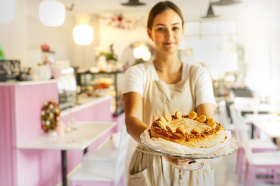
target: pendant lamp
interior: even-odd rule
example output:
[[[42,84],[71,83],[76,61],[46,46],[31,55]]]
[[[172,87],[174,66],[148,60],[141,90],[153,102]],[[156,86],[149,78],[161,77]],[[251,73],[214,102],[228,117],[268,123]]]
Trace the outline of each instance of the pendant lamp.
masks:
[[[201,17],[204,18],[211,18],[220,17],[215,15],[212,7],[212,3],[210,2],[207,12],[206,16]]]
[[[126,3],[121,3],[121,5],[126,6],[141,6],[146,4],[147,3],[142,3],[138,1],[140,0],[130,0]]]
[[[60,1],[56,0],[45,0],[43,1],[42,1],[39,7],[39,18],[40,20],[44,25],[54,27],[62,25],[64,21],[65,17],[65,7]]]
[[[0,0],[0,24],[5,24],[11,22],[13,19],[15,14],[16,4],[15,0]]]
[[[90,24],[90,19],[88,15],[84,15],[80,14],[81,15],[77,15],[76,18],[77,25],[74,27],[73,32],[73,38],[75,43],[79,45],[88,45],[92,43],[94,36],[94,32],[92,28],[89,24]]]
[[[221,6],[226,6],[233,5],[241,3],[241,1],[233,0],[220,0],[216,2],[212,2],[212,5]]]

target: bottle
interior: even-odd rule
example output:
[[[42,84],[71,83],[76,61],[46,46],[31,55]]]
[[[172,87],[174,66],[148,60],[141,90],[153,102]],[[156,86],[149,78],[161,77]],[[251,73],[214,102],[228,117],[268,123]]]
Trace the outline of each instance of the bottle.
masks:
[[[71,128],[72,131],[77,129],[75,127],[75,122],[74,115],[70,106],[70,118],[68,122],[68,127]]]
[[[65,124],[63,122],[59,121],[58,120],[56,131],[58,134],[59,135],[64,135],[65,131]]]

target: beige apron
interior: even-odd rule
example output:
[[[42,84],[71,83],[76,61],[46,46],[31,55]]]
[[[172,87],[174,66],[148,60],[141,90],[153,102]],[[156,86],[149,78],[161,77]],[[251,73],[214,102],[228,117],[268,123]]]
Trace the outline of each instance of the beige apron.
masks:
[[[177,186],[181,185],[202,186],[210,186],[214,185],[214,172],[210,167],[209,163],[205,164],[203,168],[196,171],[185,171],[177,169],[168,163],[161,155],[152,152],[148,149],[140,144],[139,144],[132,157],[129,167],[128,186]],[[180,109],[185,116],[188,113],[195,110],[195,94],[194,85],[190,78],[193,76],[196,66],[191,66],[189,73],[189,78],[186,79],[175,84],[167,84],[161,80],[153,81],[150,70],[146,64],[147,70],[147,78],[143,96],[143,122],[150,126],[154,120],[165,113],[173,114]]]

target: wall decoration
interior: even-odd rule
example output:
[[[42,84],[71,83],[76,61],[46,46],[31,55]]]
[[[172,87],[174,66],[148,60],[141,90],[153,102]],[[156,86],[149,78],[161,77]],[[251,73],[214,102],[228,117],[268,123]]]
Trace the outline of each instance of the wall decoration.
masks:
[[[41,111],[41,119],[42,129],[46,132],[48,132],[52,130],[55,130],[59,121],[60,113],[61,113],[61,109],[57,103],[53,101],[49,101],[45,103],[44,104]]]
[[[101,19],[105,20],[106,24],[114,28],[125,30],[132,30],[140,27],[145,28],[146,26],[146,18],[143,16],[136,18],[130,18],[123,16],[125,15],[119,14],[110,14],[106,16],[102,16],[94,15],[94,16],[100,19]]]

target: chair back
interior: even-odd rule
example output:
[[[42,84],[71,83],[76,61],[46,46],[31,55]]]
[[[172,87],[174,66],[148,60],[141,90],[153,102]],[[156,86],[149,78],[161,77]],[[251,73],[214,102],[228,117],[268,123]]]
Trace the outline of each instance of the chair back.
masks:
[[[228,127],[230,122],[229,123],[229,119],[227,113],[226,107],[226,103],[223,99],[223,101],[220,101],[218,104],[218,108],[220,115],[220,124],[221,122],[226,129]]]
[[[250,108],[250,110],[252,110],[254,114],[257,114],[257,110],[259,106],[260,102],[261,101],[257,98],[241,97],[238,97],[234,98],[234,104],[236,107],[237,108]],[[240,114],[241,116],[241,113]]]
[[[231,104],[230,107],[230,112],[234,126],[235,126],[235,135],[238,141],[241,141],[241,135],[240,130],[245,127],[248,126],[244,124],[242,116],[238,115],[237,111],[234,104]],[[239,146],[242,146],[241,142],[240,144],[239,142]]]
[[[249,139],[248,131],[249,127],[246,125],[245,121],[240,121],[243,122],[243,127],[239,128],[238,131],[240,137],[239,140],[240,145],[244,148],[245,152],[245,156],[247,160],[251,163],[253,157],[252,155],[252,151],[250,146]]]
[[[239,115],[238,114],[234,104],[231,104],[229,108],[230,108],[230,112],[233,123],[235,125],[236,129],[240,128],[242,124],[241,125],[240,120],[241,116]]]
[[[115,170],[115,180],[119,179],[121,175],[125,169],[126,165],[126,161],[128,146],[129,139],[130,137],[126,130],[126,126],[124,125],[121,130],[121,134],[120,141],[117,152],[117,156]]]

